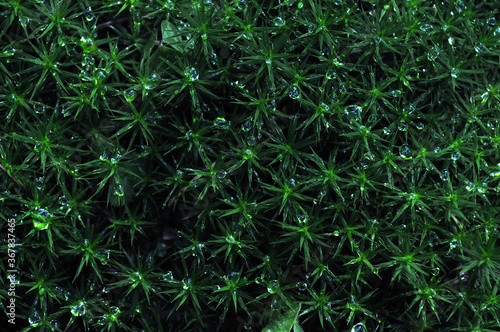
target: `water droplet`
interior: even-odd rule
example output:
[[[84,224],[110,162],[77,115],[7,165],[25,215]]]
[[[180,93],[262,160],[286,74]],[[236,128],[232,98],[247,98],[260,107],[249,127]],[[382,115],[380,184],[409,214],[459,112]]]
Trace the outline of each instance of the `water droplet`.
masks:
[[[424,125],[422,122],[418,122],[416,125],[416,128],[419,130],[423,130],[425,126]]]
[[[399,151],[400,156],[404,159],[410,159],[412,158],[412,154],[410,148],[406,145],[405,145],[400,148],[400,153]]]
[[[454,45],[455,41],[454,37],[450,37],[448,38],[448,42],[452,47]]]
[[[296,185],[296,182],[294,178],[292,178],[288,180],[288,184],[293,187],[294,186]]]
[[[33,310],[33,311],[29,317],[28,320],[29,322],[32,327],[36,327],[39,326],[42,320],[39,314],[36,310]]]
[[[81,301],[75,305],[71,308],[71,313],[75,316],[81,316],[85,315],[86,311],[86,305],[85,301]]]
[[[273,21],[275,26],[279,27],[283,26],[285,22],[284,22],[282,18],[278,16],[279,17],[275,17]]]
[[[352,327],[351,332],[367,332],[366,327],[363,323],[358,323],[356,324]]]
[[[475,47],[474,49],[476,53],[480,53],[484,51],[484,45],[481,43],[477,43],[476,42]]]
[[[110,251],[108,250],[104,250],[100,252],[95,256],[100,260],[100,261],[102,265],[107,265],[109,260],[110,255]]]
[[[331,102],[334,104],[338,102],[338,98],[336,94],[334,93],[332,93]]]
[[[207,40],[208,38],[207,34],[205,33],[204,32],[201,36],[202,40]]]
[[[275,110],[276,108],[276,100],[272,99],[270,100],[266,103],[266,107],[270,109]]]
[[[94,15],[90,7],[85,11],[84,15],[86,20],[89,21],[93,20],[94,19]]]
[[[455,161],[459,159],[460,157],[460,153],[458,152],[456,152],[452,154],[451,159]]]
[[[185,72],[185,76],[189,81],[193,81],[198,80],[199,76],[198,72],[197,72],[196,68],[192,67],[188,68],[186,68]]]
[[[307,283],[305,282],[298,282],[296,286],[299,290],[300,291],[305,291],[307,288]]]
[[[136,97],[137,95],[134,89],[130,89],[125,92],[125,98],[128,102],[132,102]]]
[[[273,280],[269,282],[267,286],[267,291],[271,294],[277,293],[279,285],[277,280]]]
[[[219,129],[228,129],[230,125],[230,122],[226,120],[226,119],[222,117],[219,117],[215,119],[213,123],[213,126]]]
[[[227,173],[226,171],[222,170],[218,172],[217,173],[217,178],[222,179],[226,177]]]
[[[183,288],[184,290],[188,290],[191,286],[191,279],[187,278],[189,279],[184,280],[184,279],[182,280]]]
[[[337,237],[340,236],[340,232],[337,230],[335,230],[333,234],[333,235]]]
[[[449,171],[445,170],[440,174],[440,178],[444,181],[446,181],[448,178],[448,172]]]
[[[166,272],[168,273],[163,274],[162,278],[163,278],[164,281],[170,281],[174,280],[173,273],[170,271]]]
[[[58,36],[58,42],[59,46],[64,47],[66,44],[67,40],[66,36],[60,36],[62,35]]]
[[[36,142],[34,146],[34,151],[36,152],[40,152],[41,148],[41,143],[37,141]],[[40,187],[39,189],[41,189]]]
[[[395,98],[399,97],[402,93],[401,90],[397,89],[399,90],[393,90],[391,93],[394,98]]]
[[[241,125],[242,131],[246,132],[250,131],[253,125],[251,120],[249,119],[247,120]]]
[[[438,47],[434,47],[427,53],[427,57],[429,61],[435,61],[438,56],[439,56],[440,51]]]
[[[460,74],[460,70],[457,68],[452,68],[451,71],[451,77],[457,79]]]
[[[85,53],[89,53],[97,49],[97,48],[94,44],[94,40],[91,38],[87,36],[82,36],[80,40],[80,45]]]
[[[307,215],[305,214],[299,214],[298,217],[298,221],[300,224],[307,223]]]
[[[428,24],[424,24],[423,26],[422,24],[421,30],[425,32],[430,31],[431,31],[435,28],[432,25]]]
[[[398,130],[403,131],[403,132],[407,131],[408,127],[408,124],[405,122],[401,122],[398,126]]]
[[[354,105],[352,106],[350,106],[345,109],[345,112],[350,122],[355,121],[360,121],[361,119],[362,108],[360,106]]]
[[[329,80],[334,79],[336,77],[336,73],[333,71],[331,70],[327,72],[326,77]]]
[[[493,26],[497,25],[496,24],[496,19],[494,16],[489,18],[488,19],[487,21],[488,25]]]
[[[118,184],[115,188],[114,195],[121,197],[125,195],[124,194],[123,188],[121,184]]]
[[[293,86],[289,91],[288,94],[290,98],[295,99],[299,98],[300,96],[300,92],[297,86]]]
[[[477,190],[478,192],[483,194],[487,192],[487,183],[484,182],[478,185],[477,186]]]
[[[490,172],[490,176],[496,177],[500,177],[500,169],[495,169],[497,170],[494,170]]]
[[[439,267],[436,267],[432,269],[431,272],[432,275],[435,276],[439,273],[440,270]]]
[[[110,160],[110,162],[114,164],[118,163],[119,159],[120,161],[121,156],[122,155],[118,153],[119,154],[116,154],[114,158],[113,156]]]
[[[389,128],[385,127],[384,126],[383,131],[385,135],[389,135],[391,132],[391,130]]]
[[[13,48],[9,46],[3,51],[3,53],[4,55],[9,56],[13,56],[16,52],[17,51]]]

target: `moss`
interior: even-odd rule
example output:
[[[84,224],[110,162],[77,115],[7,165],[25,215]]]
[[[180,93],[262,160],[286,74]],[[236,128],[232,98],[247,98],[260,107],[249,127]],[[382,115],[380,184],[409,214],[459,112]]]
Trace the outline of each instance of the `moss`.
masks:
[[[27,1],[0,2],[0,104],[3,109],[0,134],[2,248],[7,255],[3,266],[2,309],[8,316],[10,299],[15,299],[15,321],[20,330],[188,331],[286,329],[356,331],[493,330],[499,325],[497,292],[500,272],[498,244],[499,104],[498,62],[499,51],[498,5],[493,1],[446,1],[432,4],[424,1],[249,1]]]

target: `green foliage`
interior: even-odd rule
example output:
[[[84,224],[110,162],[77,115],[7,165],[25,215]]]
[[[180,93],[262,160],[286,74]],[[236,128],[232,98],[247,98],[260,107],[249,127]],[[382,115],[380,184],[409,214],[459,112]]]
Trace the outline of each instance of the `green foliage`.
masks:
[[[371,0],[320,1],[316,0],[229,1],[141,0],[119,1],[0,0],[0,185],[0,223],[6,262],[0,265],[4,276],[0,293],[3,313],[8,313],[10,279],[16,286],[16,324],[22,331],[320,331],[494,331],[499,325],[500,253],[499,249],[500,135],[500,87],[498,66],[500,55],[499,7],[495,1],[393,1]]]

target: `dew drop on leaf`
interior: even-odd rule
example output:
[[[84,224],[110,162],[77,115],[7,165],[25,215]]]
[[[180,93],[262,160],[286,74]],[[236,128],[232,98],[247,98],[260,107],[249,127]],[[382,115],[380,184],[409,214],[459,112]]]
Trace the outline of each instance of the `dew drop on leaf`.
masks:
[[[137,96],[135,91],[134,89],[130,89],[125,92],[125,98],[128,102],[132,102],[136,97]]]
[[[246,120],[241,126],[242,131],[247,132],[251,130],[252,126],[252,121],[250,120]]]
[[[297,285],[296,285],[300,292],[301,291],[305,291],[307,288],[307,283],[305,282],[298,282]]]
[[[189,289],[191,286],[191,279],[186,279],[188,280],[182,280],[183,288],[185,290]]]
[[[435,28],[432,25],[428,24],[424,24],[423,26],[422,24],[421,30],[425,32],[430,31],[431,31]]]
[[[115,187],[114,195],[121,197],[125,195],[124,194],[123,188],[121,184],[119,184],[119,185]]]
[[[350,106],[345,109],[345,112],[350,122],[351,121],[359,121],[361,118],[362,107],[355,105],[352,106]]]
[[[280,27],[284,25],[284,22],[282,18],[278,16],[279,17],[275,17],[273,21],[275,26]]]
[[[476,43],[475,47],[474,49],[476,53],[480,53],[484,51],[484,45],[481,43]]]
[[[81,316],[85,315],[86,311],[86,305],[85,301],[81,301],[75,305],[71,308],[71,313],[75,316]]]
[[[230,122],[228,122],[225,118],[221,117],[219,117],[215,119],[213,123],[214,127],[218,128],[219,129],[228,129],[229,125],[230,127]]]
[[[358,323],[356,324],[352,327],[351,332],[367,332],[365,325],[362,323]]]
[[[13,56],[16,52],[16,50],[15,49],[11,47],[7,47],[3,52],[4,55],[7,56]]]
[[[268,283],[267,290],[270,294],[273,294],[277,292],[278,288],[278,282],[277,280],[273,280]]]
[[[429,61],[435,61],[439,55],[440,52],[438,48],[437,47],[433,47],[427,54],[427,57]]]
[[[494,170],[490,172],[490,176],[496,177],[500,177],[500,170],[496,169],[497,170]]]
[[[185,75],[188,80],[193,81],[198,80],[199,76],[198,72],[197,72],[196,68],[192,67],[191,68],[187,68],[185,71]]]
[[[412,158],[412,154],[410,148],[406,145],[405,145],[400,148],[400,156],[404,159],[410,159]]]
[[[395,98],[399,97],[402,93],[401,90],[397,89],[399,90],[393,90],[391,93],[394,98]]]
[[[91,8],[90,7],[85,11],[84,15],[86,20],[89,21],[93,20],[94,19],[94,15]]]
[[[295,86],[294,86],[289,90],[288,94],[290,98],[295,99],[299,98],[300,97],[300,93],[298,88]]]
[[[163,274],[162,278],[163,278],[164,281],[171,281],[175,278],[173,278],[173,273],[170,271],[166,272],[168,273]]]
[[[40,316],[38,312],[39,311],[34,310],[33,311],[30,316],[29,315],[28,321],[30,324],[30,326],[35,327],[39,326],[41,322],[42,321]]]

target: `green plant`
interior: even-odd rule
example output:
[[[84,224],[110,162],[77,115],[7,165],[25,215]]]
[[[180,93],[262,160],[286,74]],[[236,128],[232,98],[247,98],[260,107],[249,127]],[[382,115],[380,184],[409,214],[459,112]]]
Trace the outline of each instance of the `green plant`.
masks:
[[[16,300],[16,322],[22,330],[195,331],[267,330],[272,331],[356,331],[493,330],[500,324],[498,314],[499,136],[499,6],[493,1],[407,1],[357,0],[187,1],[183,0],[79,1],[0,1],[0,109],[5,110],[0,125],[0,246],[10,259],[1,268],[13,280],[1,281],[2,312],[9,314],[8,301]]]

